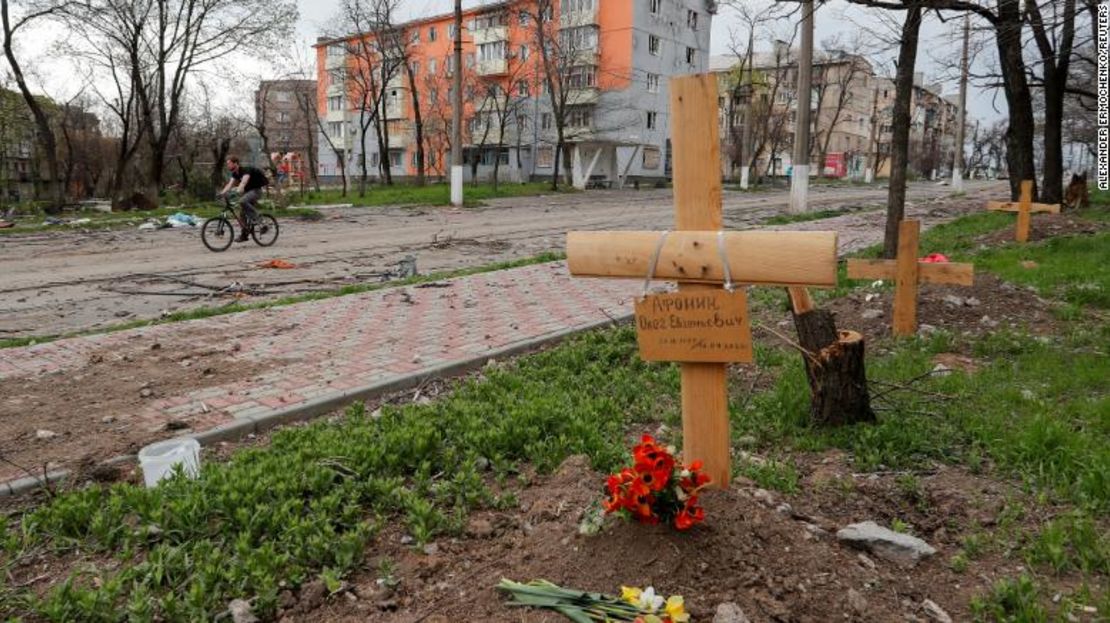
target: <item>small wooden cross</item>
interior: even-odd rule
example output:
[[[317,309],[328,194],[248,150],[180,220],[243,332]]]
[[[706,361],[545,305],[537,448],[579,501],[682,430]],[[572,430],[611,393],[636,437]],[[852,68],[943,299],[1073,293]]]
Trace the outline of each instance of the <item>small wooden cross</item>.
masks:
[[[679,281],[679,293],[720,293],[725,277],[725,257],[733,281],[742,284],[806,285],[830,287],[836,285],[836,232],[729,232],[719,236],[722,225],[721,195],[722,191],[718,129],[717,90],[714,76],[681,76],[670,81],[670,96],[676,229],[663,239],[663,232],[570,232],[567,243],[567,261],[571,275],[645,279],[650,271],[658,279]],[[730,444],[726,363],[710,363],[702,359],[681,364],[684,461],[701,460],[715,487],[727,488],[730,477]],[[746,298],[741,298],[744,323],[747,319]],[[733,296],[744,297],[743,290]]]
[[[1061,208],[1059,204],[1032,203],[1033,180],[1023,180],[1021,184],[1021,194],[1019,203],[988,201],[987,209],[991,211],[1018,212],[1015,240],[1023,243],[1028,241],[1029,236],[1032,213],[1051,213],[1058,214]]]
[[[973,265],[965,263],[928,263],[918,261],[920,229],[920,220],[905,220],[900,223],[897,256],[896,260],[849,259],[847,265],[847,277],[854,279],[895,279],[895,298],[893,308],[893,333],[897,336],[907,336],[915,334],[917,329],[917,296],[919,283],[951,284],[969,286],[973,284]]]

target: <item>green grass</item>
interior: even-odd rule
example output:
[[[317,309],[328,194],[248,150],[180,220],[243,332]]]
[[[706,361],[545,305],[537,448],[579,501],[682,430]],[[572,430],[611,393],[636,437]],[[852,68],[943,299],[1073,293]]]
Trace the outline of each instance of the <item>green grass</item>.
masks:
[[[111,559],[115,569],[83,569],[41,598],[24,590],[0,588],[0,616],[32,615],[50,620],[115,621],[124,613],[136,619],[194,620],[211,617],[235,597],[257,597],[256,609],[265,616],[273,615],[280,581],[293,587],[318,577],[333,585],[358,564],[381,524],[399,522],[418,543],[460,532],[471,509],[511,505],[511,494],[496,495],[487,483],[507,484],[521,475],[525,461],[546,472],[570,454],[586,454],[600,471],[619,467],[636,424],[677,421],[679,384],[676,365],[643,363],[637,355],[633,329],[624,326],[580,336],[556,348],[491,369],[434,404],[384,408],[379,419],[354,406],[341,422],[280,431],[269,446],[238,451],[227,463],[206,465],[199,481],[177,480],[152,491],[124,484],[69,492],[0,530],[0,571],[35,551],[81,552]],[[745,463],[737,469],[763,486],[791,493],[801,481],[788,453],[841,448],[851,452],[854,470],[916,470],[942,461],[1018,482],[1037,500],[1069,506],[1070,513],[1017,540],[1017,551],[1034,574],[1002,582],[971,604],[977,621],[1042,621],[1048,618],[1036,572],[1078,573],[1105,587],[1110,550],[1103,527],[1110,508],[1110,363],[1107,328],[1080,318],[1049,338],[1012,330],[981,337],[971,346],[984,365],[974,374],[956,372],[919,383],[919,389],[954,398],[946,401],[917,392],[893,392],[881,401],[878,423],[821,430],[808,424],[809,392],[799,356],[792,350],[762,345],[756,349],[757,363],[773,384],[752,396],[736,396],[730,407],[734,437],[747,447],[785,457],[763,465]],[[869,378],[898,383],[933,369],[932,356],[958,347],[955,335],[943,333],[887,344],[868,360]],[[991,533],[972,533],[949,564],[959,572],[993,545]],[[978,215],[969,223],[956,223],[939,239],[953,241],[983,226]],[[1080,260],[1091,272],[1087,278],[1103,285],[1110,276],[1110,264]],[[906,499],[921,498],[921,482],[906,476],[896,483]],[[996,530],[1014,530],[1013,511],[1008,507]],[[1100,250],[1075,242],[1075,257],[1097,255]],[[1045,244],[1045,262],[1070,251]]]
[[[45,596],[0,587],[0,617],[30,615],[56,621],[115,621],[121,619],[187,621],[211,619],[234,597],[257,597],[255,611],[264,617],[274,616],[280,581],[295,586],[315,578],[340,579],[360,562],[364,549],[384,522],[399,522],[418,543],[462,531],[471,508],[513,505],[512,496],[500,497],[487,485],[489,479],[508,483],[526,460],[541,471],[550,470],[571,454],[586,454],[598,470],[616,469],[626,457],[629,425],[665,417],[658,396],[678,394],[676,368],[640,362],[630,327],[577,337],[561,347],[484,371],[483,379],[464,382],[448,397],[430,405],[386,406],[376,419],[356,405],[341,422],[279,431],[268,446],[241,450],[226,463],[206,463],[198,480],[175,479],[153,490],[127,484],[71,491],[0,530],[0,569],[9,569],[20,556],[46,548],[59,552],[77,551],[112,560],[99,567],[90,562]]]
[[[841,209],[831,209],[795,214],[781,214],[767,219],[762,223],[765,225],[783,225],[787,224],[820,220],[836,217],[855,211],[849,208],[843,208]]]
[[[348,285],[332,290],[296,295],[273,300],[250,303],[237,302],[217,307],[203,307],[175,312],[157,319],[132,321],[88,331],[54,335],[0,339],[0,349],[27,346],[72,337],[121,331],[141,327],[206,318],[251,310],[264,309],[373,291],[387,288],[402,287],[477,274],[566,259],[563,253],[547,252],[530,257],[449,271],[442,271],[395,281],[379,283],[368,283]]]
[[[345,198],[338,189],[306,192],[303,197],[297,193],[292,194],[294,204],[302,201],[307,205],[321,205],[350,203],[357,207],[366,207],[400,205],[422,205],[443,206],[450,205],[450,186],[446,184],[431,184],[421,187],[411,185],[375,186],[368,189],[364,196],[359,196],[357,180],[352,180]],[[541,182],[523,184],[502,182],[496,191],[491,184],[468,185],[464,187],[464,203],[469,206],[479,205],[485,200],[497,198],[522,197],[575,191],[561,186],[558,191],[552,191],[549,183]]]

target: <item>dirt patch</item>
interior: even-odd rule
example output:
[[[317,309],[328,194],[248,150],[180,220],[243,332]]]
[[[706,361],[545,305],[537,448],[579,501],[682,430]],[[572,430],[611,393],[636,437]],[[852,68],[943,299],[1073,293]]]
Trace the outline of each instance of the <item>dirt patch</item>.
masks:
[[[397,528],[383,534],[363,570],[349,579],[349,590],[308,613],[291,593],[286,621],[412,623],[419,621],[553,622],[563,620],[547,612],[510,609],[494,587],[502,577],[523,581],[539,578],[587,590],[618,592],[620,585],[653,586],[668,594],[683,594],[694,620],[709,621],[719,603],[736,602],[753,621],[924,621],[923,601],[934,600],[956,620],[969,620],[968,601],[1008,571],[1000,561],[984,555],[959,574],[947,566],[963,535],[994,523],[1013,490],[955,469],[943,468],[921,479],[920,490],[909,494],[894,475],[854,475],[843,455],[832,453],[802,458],[809,485],[790,497],[758,489],[748,481],[735,482],[729,490],[704,496],[709,520],[687,533],[611,520],[598,536],[581,536],[577,530],[584,510],[599,498],[604,476],[589,470],[583,458],[571,458],[554,474],[519,492],[520,506],[509,512],[475,514],[463,536],[442,539],[421,550],[402,543],[406,536]],[[834,531],[845,524],[869,519],[888,526],[894,517],[908,523],[939,552],[910,570],[840,545]],[[845,484],[831,485],[812,477],[819,472],[839,474]],[[394,569],[389,583],[378,581],[383,560]],[[310,590],[306,598],[316,605],[321,601]]]
[[[1029,242],[1037,242],[1064,236],[1096,234],[1107,227],[1102,223],[1078,218],[1071,214],[1032,214]],[[1016,222],[1015,214],[1015,226],[982,236],[977,241],[982,244],[989,246],[997,246],[1014,241]]]
[[[166,421],[162,418],[143,418],[144,410],[163,399],[226,383],[231,378],[248,378],[282,364],[279,360],[263,364],[234,359],[234,344],[221,339],[218,347],[205,347],[202,335],[193,340],[183,334],[172,350],[148,339],[136,339],[122,347],[91,351],[85,365],[76,369],[6,379],[4,397],[0,401],[0,455],[6,460],[0,471],[5,480],[48,470],[77,468],[88,472],[87,476],[96,480],[111,479],[111,469],[97,470],[94,466],[106,458],[135,453],[145,444],[191,430],[194,423],[187,419]],[[180,347],[188,343],[202,344],[195,347]]]
[[[919,333],[925,334],[941,329],[970,336],[978,336],[1004,328],[1026,328],[1036,334],[1047,334],[1056,330],[1057,322],[1051,312],[1051,304],[1028,289],[1005,282],[990,274],[980,272],[975,275],[975,284],[969,287],[925,284],[919,290],[917,315],[919,324]],[[894,292],[890,289],[869,288],[854,291],[846,296],[823,305],[837,316],[837,326],[858,331],[871,339],[891,337]]]

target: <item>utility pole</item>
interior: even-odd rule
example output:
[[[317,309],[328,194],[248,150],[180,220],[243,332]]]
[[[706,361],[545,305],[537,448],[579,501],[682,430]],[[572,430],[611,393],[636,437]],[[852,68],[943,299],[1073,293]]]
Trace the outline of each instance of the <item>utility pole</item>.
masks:
[[[812,92],[812,74],[815,0],[802,0],[802,36],[797,88],[797,109],[789,213],[801,213],[807,211],[810,152],[810,112]]]
[[[462,0],[455,0],[454,17],[454,48],[453,61],[454,65],[453,84],[452,139],[451,162],[451,204],[460,208],[463,204],[463,185],[462,130],[463,113],[462,76],[463,69],[462,58]]]
[[[873,182],[877,173],[878,151],[878,126],[879,122],[878,113],[878,100],[880,83],[876,79],[873,97],[873,103],[871,115],[871,123],[868,147],[868,165],[865,175],[865,183],[869,184]]]
[[[966,116],[967,88],[969,73],[969,49],[970,27],[970,15],[966,14],[964,22],[963,45],[961,67],[961,77],[958,108],[955,151],[952,175],[952,186],[955,192],[963,192],[963,183],[964,149]]]

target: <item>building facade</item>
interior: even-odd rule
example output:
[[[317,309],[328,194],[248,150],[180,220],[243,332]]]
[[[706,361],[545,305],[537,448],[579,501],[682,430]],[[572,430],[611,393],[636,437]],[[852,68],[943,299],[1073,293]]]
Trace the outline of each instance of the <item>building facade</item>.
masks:
[[[256,165],[269,165],[269,153],[278,152],[285,154],[293,153],[305,161],[314,161],[318,148],[319,128],[316,120],[317,90],[317,80],[272,80],[261,81],[255,95],[255,127],[258,137],[252,137],[251,143],[252,159]]]
[[[620,185],[632,179],[663,179],[668,175],[669,77],[707,71],[711,22],[717,6],[713,0],[565,0],[558,2],[513,0],[466,10],[463,19],[464,160],[467,177],[488,178],[497,168],[500,179],[521,181],[552,176],[557,163],[579,188],[593,184]],[[449,168],[454,25],[452,15],[441,15],[342,40],[321,40],[317,45],[318,72],[317,107],[324,126],[319,147],[319,173],[333,179],[343,167],[350,178],[359,176],[364,164],[371,175],[415,176],[416,172],[416,105],[421,113],[426,174],[443,177]],[[561,128],[565,147],[562,155],[555,154]]]
[[[870,62],[861,56],[839,52],[817,54],[814,63],[811,107],[810,171],[831,177],[865,178],[870,170],[879,177],[889,176],[893,107],[895,96],[893,81],[876,75]],[[717,74],[722,109],[721,128],[724,175],[732,178],[744,161],[750,163],[754,154],[755,176],[788,175],[791,169],[797,108],[797,52],[779,44],[771,53],[755,54],[750,74],[737,57],[714,57],[711,70]],[[910,170],[923,177],[938,177],[950,170],[955,149],[957,108],[952,97],[941,96],[941,85],[925,85],[922,74],[917,74],[911,103]],[[741,146],[751,100],[751,126],[749,143]]]

